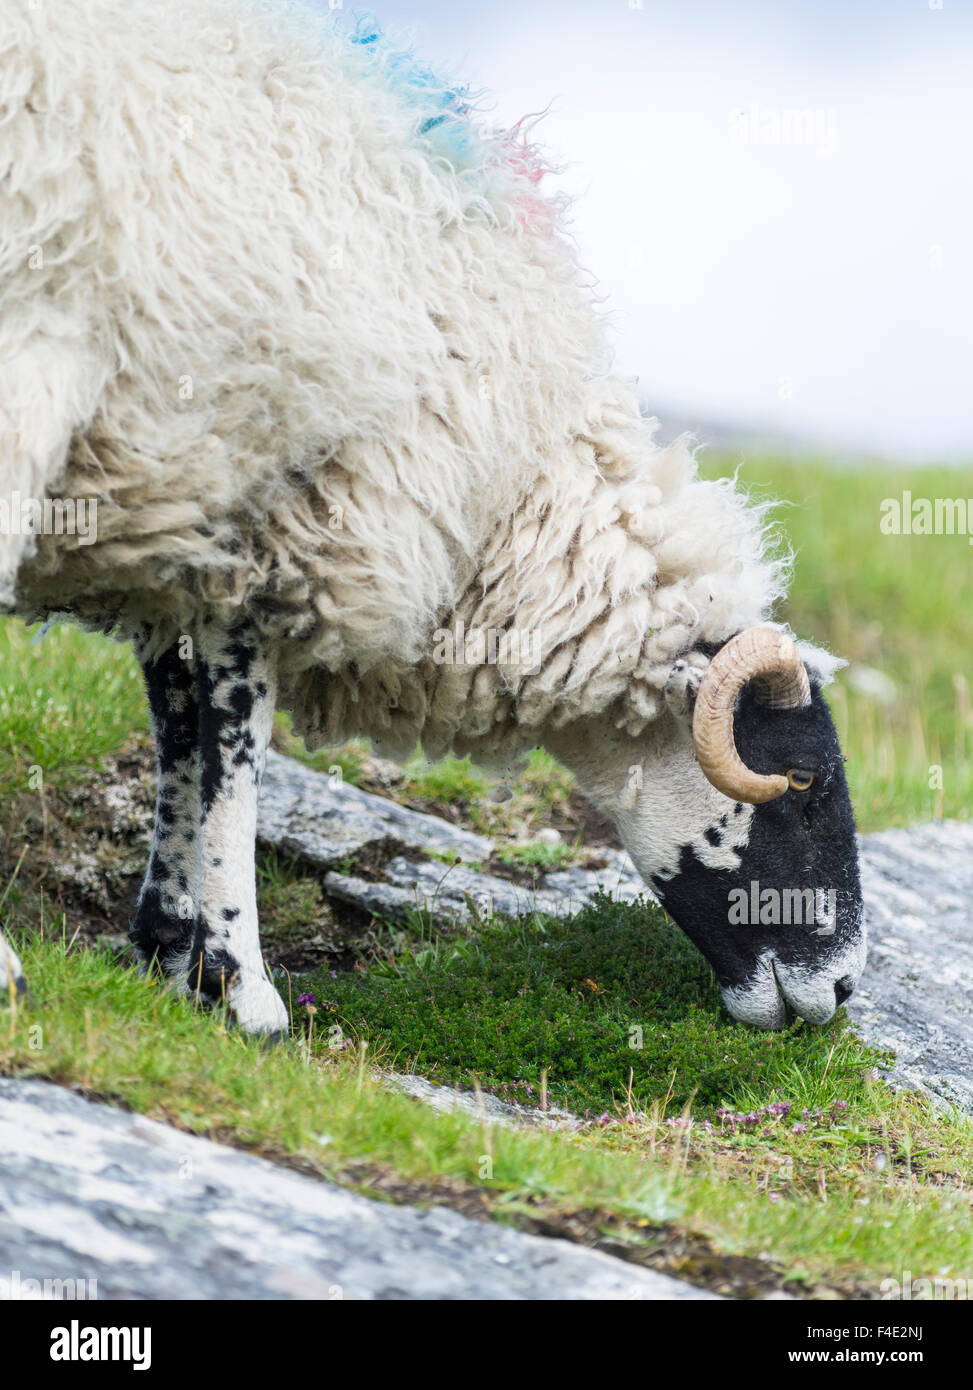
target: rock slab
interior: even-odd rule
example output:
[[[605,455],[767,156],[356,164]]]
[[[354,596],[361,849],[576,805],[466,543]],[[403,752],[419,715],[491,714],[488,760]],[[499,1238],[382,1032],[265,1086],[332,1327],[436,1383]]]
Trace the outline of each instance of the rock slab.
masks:
[[[894,829],[861,838],[862,876],[869,936],[868,963],[856,993],[845,1007],[867,1041],[896,1050],[898,1056],[892,1079],[928,1092],[940,1101],[973,1113],[973,822],[940,821],[904,830]]]
[[[445,1208],[417,1209],[374,1201],[246,1154],[85,1098],[49,1083],[0,1078],[0,1292],[13,1280],[96,1280],[97,1299],[267,1299],[706,1300],[716,1297],[673,1279],[568,1242],[527,1235],[497,1224],[474,1221]]]
[[[547,874],[541,888],[526,887],[474,867],[489,859],[495,846],[490,838],[469,832],[437,817],[412,810],[270,752],[261,789],[258,816],[258,837],[322,871],[324,891],[330,896],[382,917],[401,920],[411,911],[429,912],[440,923],[465,923],[484,915],[516,916],[535,909],[557,917],[574,914],[603,889],[624,902],[653,895],[624,853],[608,848],[601,854],[607,865],[598,870],[574,867]],[[379,850],[385,859],[380,878],[366,878],[349,870],[348,861]],[[462,861],[451,865],[422,855],[445,854]]]
[[[389,842],[457,856],[469,863],[488,858],[493,848],[490,839],[459,828],[441,818],[416,812],[383,797],[376,796],[328,774],[317,772],[272,750],[268,754],[259,798],[258,837],[325,870]]]

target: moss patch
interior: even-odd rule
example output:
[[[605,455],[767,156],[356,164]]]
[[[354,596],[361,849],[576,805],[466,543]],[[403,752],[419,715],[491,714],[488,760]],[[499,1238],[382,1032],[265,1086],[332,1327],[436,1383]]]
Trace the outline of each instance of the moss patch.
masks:
[[[623,905],[603,896],[568,922],[534,915],[513,923],[487,922],[475,938],[435,936],[430,943],[337,979],[321,974],[309,977],[320,1014],[396,1057],[398,1066],[443,1081],[480,1085],[510,1099],[536,1103],[543,1073],[552,1102],[577,1112],[614,1110],[618,1104],[643,1112],[664,1098],[677,1110],[691,1100],[703,1115],[757,1092],[768,1099],[799,1076],[801,1106],[825,1106],[858,1093],[866,1073],[884,1058],[848,1033],[840,1019],[819,1030],[799,1023],[781,1034],[742,1028],[724,1013],[710,966],[662,910],[652,905]]]

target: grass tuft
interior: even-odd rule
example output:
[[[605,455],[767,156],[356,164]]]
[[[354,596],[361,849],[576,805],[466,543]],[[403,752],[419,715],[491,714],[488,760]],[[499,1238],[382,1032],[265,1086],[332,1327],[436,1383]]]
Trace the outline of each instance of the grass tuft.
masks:
[[[532,915],[513,922],[487,921],[474,939],[437,938],[417,951],[405,950],[362,971],[332,977],[326,970],[308,977],[320,1013],[342,1026],[352,1036],[395,1057],[399,1065],[440,1081],[481,1086],[513,1100],[536,1104],[542,1072],[553,1103],[579,1113],[614,1112],[624,1099],[626,1108],[645,1112],[663,1099],[677,1111],[691,1101],[699,1115],[712,1117],[718,1106],[745,1107],[758,1094],[765,1102],[785,1093],[800,1105],[824,1107],[862,1095],[866,1074],[888,1058],[860,1042],[837,1020],[820,1030],[800,1023],[780,1034],[740,1027],[723,1010],[715,977],[702,956],[660,908],[648,904],[625,905],[604,896],[569,920]]]

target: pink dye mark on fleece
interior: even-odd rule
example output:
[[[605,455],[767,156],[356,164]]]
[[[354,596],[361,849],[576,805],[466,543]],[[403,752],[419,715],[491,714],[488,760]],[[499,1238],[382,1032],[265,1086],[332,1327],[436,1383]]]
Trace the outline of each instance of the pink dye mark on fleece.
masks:
[[[528,138],[545,113],[521,118],[513,128],[496,131],[495,138],[498,159],[513,175],[517,189],[515,204],[518,219],[527,229],[550,238],[557,228],[567,200],[560,196],[550,196],[540,193],[540,186],[546,174],[558,172],[558,168],[545,160],[539,145]]]

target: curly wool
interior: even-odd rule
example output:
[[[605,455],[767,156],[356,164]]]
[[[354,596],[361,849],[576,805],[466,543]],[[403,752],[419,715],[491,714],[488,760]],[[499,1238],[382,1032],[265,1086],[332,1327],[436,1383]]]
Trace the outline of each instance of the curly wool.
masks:
[[[301,3],[211,0],[204,6],[84,0],[56,11],[9,7],[0,57],[0,491],[98,500],[98,541],[81,547],[70,536],[2,537],[0,587],[29,618],[67,610],[83,622],[128,633],[150,621],[160,648],[213,612],[248,616],[275,646],[284,701],[311,744],[366,732],[392,751],[457,747],[490,759],[540,739],[540,730],[599,712],[634,733],[659,714],[661,687],[673,656],[765,618],[782,587],[781,566],[767,558],[762,514],[728,483],[702,483],[684,441],[659,451],[629,389],[610,378],[603,326],[563,228],[562,207],[539,192],[537,161],[520,136],[485,134],[465,96],[366,27],[349,36]],[[438,660],[437,633],[455,626],[526,635],[536,662]]]
[[[683,438],[660,450],[651,443],[655,422],[641,419],[635,399],[620,382],[591,385],[587,425],[562,459],[562,469],[536,477],[513,511],[499,520],[473,571],[417,663],[386,662],[369,672],[308,673],[300,689],[300,707],[313,715],[303,731],[313,745],[339,741],[362,729],[393,754],[409,751],[419,736],[428,755],[471,752],[484,764],[504,762],[512,752],[543,742],[543,733],[598,714],[635,737],[662,713],[664,685],[675,659],[705,644],[721,644],[730,635],[765,618],[785,587],[787,561],[767,556],[773,538],[764,524],[764,507],[748,503],[730,480],[700,481],[694,456]]]

